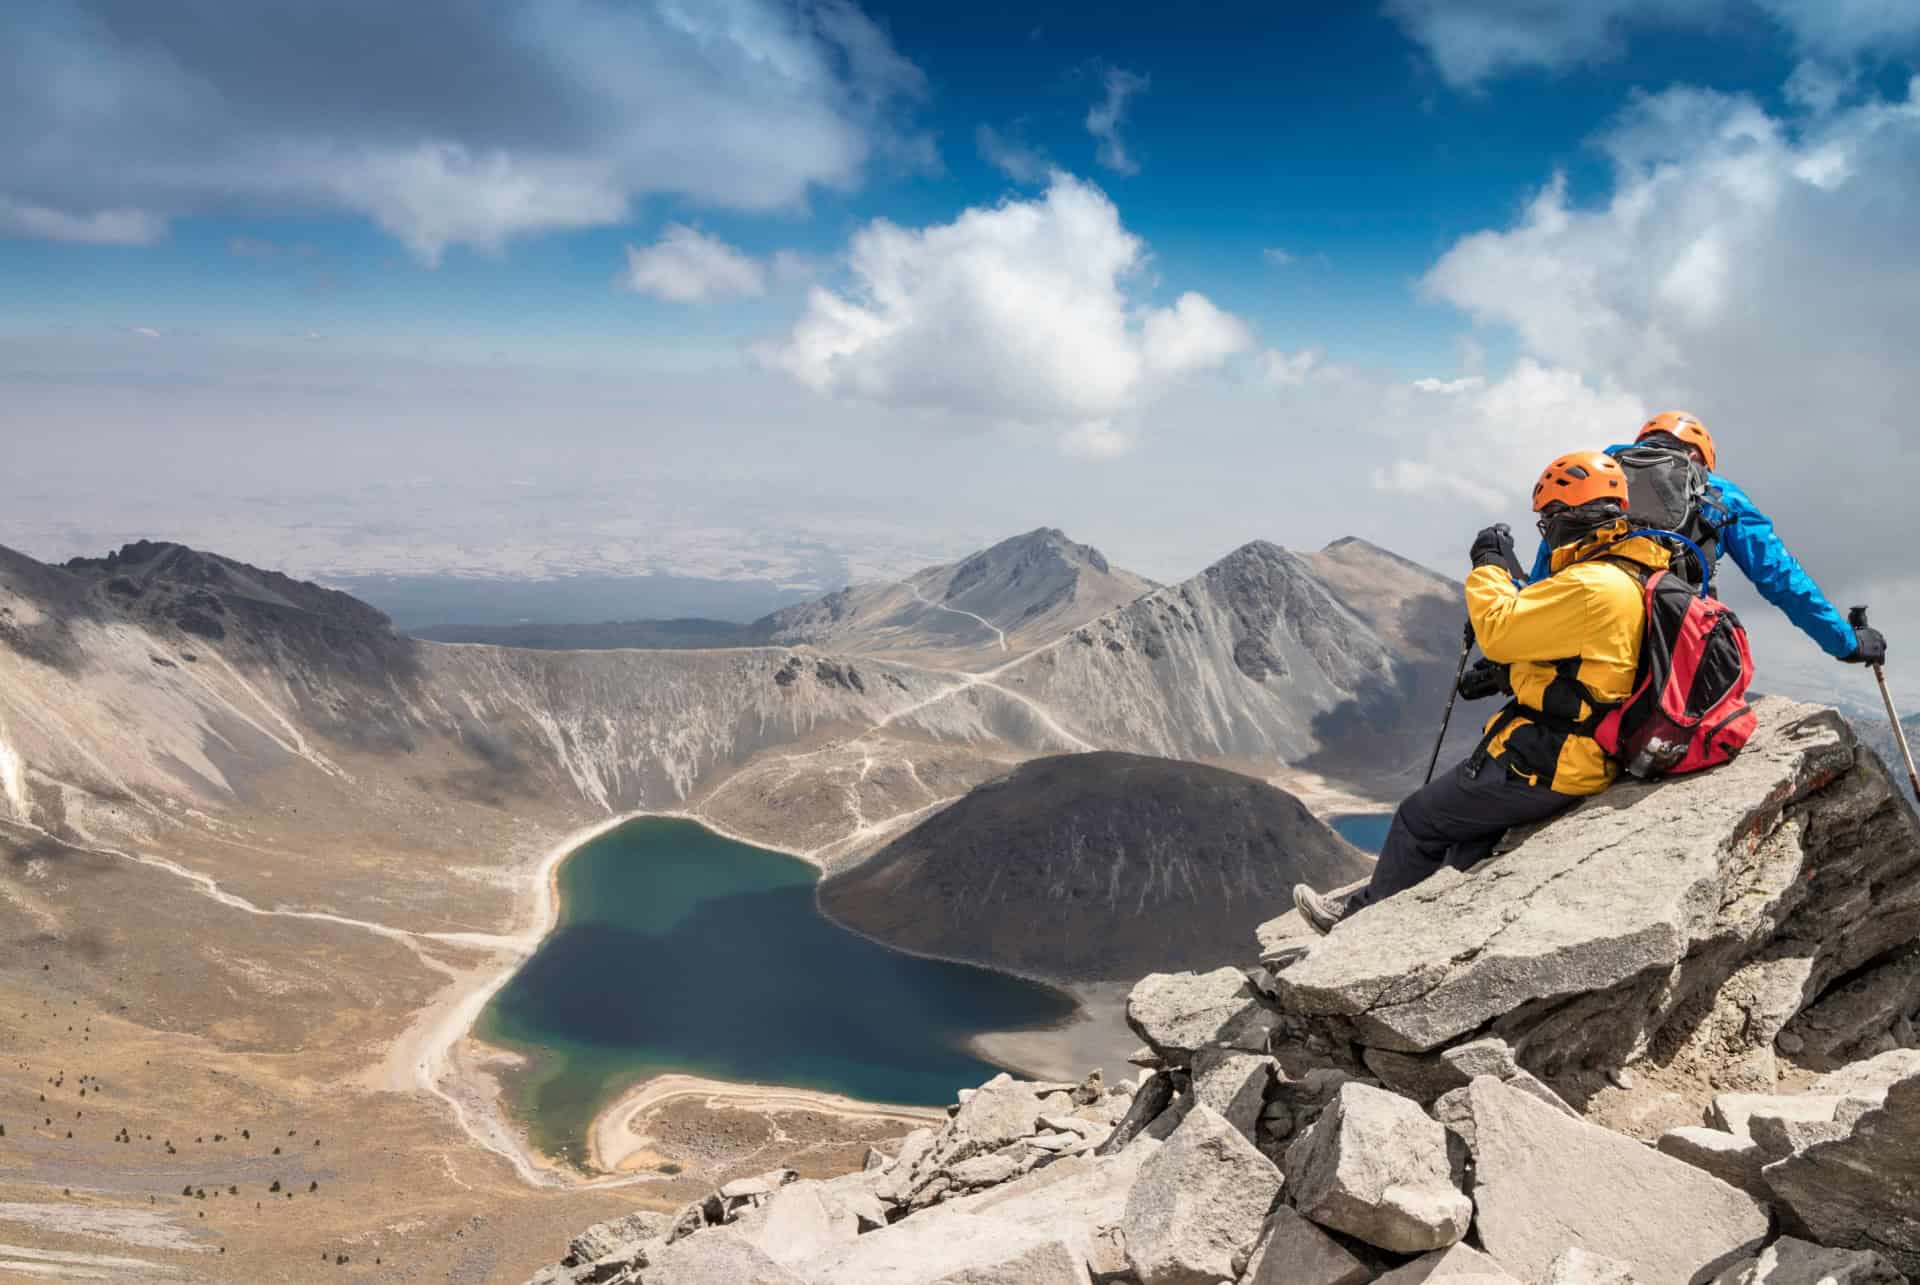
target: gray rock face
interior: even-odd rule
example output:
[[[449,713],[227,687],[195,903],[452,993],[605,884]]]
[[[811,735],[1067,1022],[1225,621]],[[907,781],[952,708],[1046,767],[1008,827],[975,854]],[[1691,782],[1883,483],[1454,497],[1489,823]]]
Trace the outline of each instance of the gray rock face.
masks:
[[[1628,1265],[1575,1246],[1560,1253],[1553,1261],[1541,1285],[1641,1285]]]
[[[570,1240],[564,1265],[573,1266],[595,1262],[665,1234],[671,1220],[670,1216],[656,1211],[638,1210],[594,1225]]]
[[[981,1087],[962,1107],[950,1123],[947,1136],[951,1140],[942,1158],[950,1162],[999,1148],[1034,1133],[1037,1118],[1042,1110],[1039,1097],[1028,1084],[1003,1073]]]
[[[1819,1143],[1766,1167],[1763,1177],[1778,1199],[1823,1245],[1878,1251],[1908,1275],[1920,1272],[1920,1072],[1894,1083],[1886,1092],[1884,1106],[1864,1111],[1845,1138]]]
[[[1195,1105],[1165,1143],[1146,1161],[1128,1197],[1122,1225],[1129,1261],[1142,1285],[1214,1285],[1235,1277],[1235,1256],[1251,1249],[1282,1183],[1280,1171],[1220,1115],[1204,1105]]]
[[[1524,1285],[1493,1259],[1465,1245],[1456,1245],[1448,1249],[1428,1254],[1378,1279],[1377,1285],[1442,1285]]]
[[[1277,1019],[1236,967],[1224,967],[1205,973],[1151,974],[1136,984],[1129,996],[1127,1014],[1128,1025],[1160,1056],[1186,1066],[1196,1051],[1206,1047],[1264,1053]]]
[[[1287,1152],[1285,1165],[1293,1205],[1312,1221],[1347,1233],[1380,1248],[1408,1254],[1445,1247],[1464,1237],[1473,1215],[1473,1204],[1452,1183],[1444,1128],[1407,1099],[1357,1083],[1347,1083],[1309,1131],[1297,1138]]]
[[[1208,1049],[1196,1054],[1192,1071],[1194,1099],[1216,1111],[1252,1142],[1269,1087],[1274,1083],[1275,1065],[1273,1059],[1265,1055]]]
[[[1848,975],[1908,943],[1920,929],[1920,897],[1870,897],[1868,889],[1920,883],[1920,829],[1871,755],[1856,761],[1853,735],[1836,713],[1770,698],[1757,703],[1761,728],[1740,758],[1714,772],[1652,784],[1622,783],[1531,836],[1514,851],[1463,874],[1449,870],[1406,893],[1365,909],[1271,978],[1270,991],[1283,1011],[1374,1049],[1417,1055],[1484,1030],[1511,1043],[1521,1064],[1549,1079],[1581,1069],[1614,1069],[1649,1051],[1670,1053],[1691,1041],[1733,1057],[1764,1054],[1792,1016]]]
[[[1473,1132],[1475,1231],[1483,1248],[1507,1269],[1532,1280],[1541,1277],[1570,1242],[1627,1264],[1646,1285],[1687,1285],[1703,1270],[1760,1248],[1771,1220],[1758,1202],[1699,1169],[1608,1130],[1567,1117],[1537,1100],[1486,1077],[1475,1080],[1466,1092]]]
[[[668,1245],[643,1271],[639,1279],[645,1285],[808,1285],[806,1280],[780,1265],[731,1227],[713,1229]]]
[[[1726,1183],[1760,1200],[1772,1200],[1771,1192],[1760,1174],[1768,1158],[1751,1137],[1703,1127],[1689,1126],[1666,1131],[1657,1141],[1657,1150],[1699,1168]]]
[[[882,1234],[871,1235],[804,1266],[805,1285],[1091,1285],[1084,1257],[1061,1237],[992,1218],[949,1218],[906,1232],[911,1219]]]
[[[1364,1285],[1373,1279],[1373,1272],[1345,1248],[1290,1207],[1282,1206],[1269,1217],[1239,1285]]]
[[[1717,1277],[1714,1285],[1905,1285],[1905,1277],[1884,1258],[1870,1251],[1834,1249],[1786,1236],[1757,1257],[1738,1264]]]

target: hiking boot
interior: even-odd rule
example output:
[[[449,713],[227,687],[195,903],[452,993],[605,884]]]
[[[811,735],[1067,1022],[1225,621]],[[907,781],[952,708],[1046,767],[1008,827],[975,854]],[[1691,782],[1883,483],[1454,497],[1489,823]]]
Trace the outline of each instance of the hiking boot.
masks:
[[[1305,922],[1317,933],[1324,936],[1349,913],[1350,899],[1332,894],[1321,894],[1302,882],[1293,888],[1292,899]]]

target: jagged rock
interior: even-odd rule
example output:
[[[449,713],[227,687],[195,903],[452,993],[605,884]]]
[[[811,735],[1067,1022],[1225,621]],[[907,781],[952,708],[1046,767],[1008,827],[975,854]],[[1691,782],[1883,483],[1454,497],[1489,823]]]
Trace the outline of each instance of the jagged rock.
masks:
[[[1461,1243],[1443,1251],[1430,1253],[1379,1278],[1375,1285],[1443,1285],[1524,1285],[1493,1259]]]
[[[1570,1240],[1628,1264],[1647,1285],[1687,1285],[1699,1272],[1740,1252],[1758,1249],[1771,1223],[1759,1202],[1699,1169],[1651,1149],[1630,1138],[1566,1116],[1526,1094],[1482,1076],[1465,1091],[1472,1127],[1475,1230],[1482,1247],[1509,1271],[1537,1280]]]
[[[1014,1157],[999,1153],[988,1153],[951,1165],[945,1172],[956,1187],[978,1187],[996,1185],[1009,1179],[1021,1171],[1022,1166]]]
[[[594,1225],[570,1240],[563,1265],[576,1266],[595,1262],[666,1234],[671,1222],[670,1216],[656,1211],[637,1210]]]
[[[1239,1285],[1366,1285],[1375,1275],[1368,1267],[1325,1232],[1284,1204],[1267,1219]]]
[[[1127,1023],[1161,1057],[1180,1066],[1188,1065],[1194,1053],[1201,1048],[1232,1049],[1264,1053],[1276,1022],[1276,1016],[1260,999],[1239,968],[1224,967],[1205,973],[1151,974],[1135,985],[1128,998]]]
[[[1814,1120],[1757,1112],[1749,1119],[1749,1132],[1756,1145],[1769,1162],[1786,1157],[1817,1143],[1839,1139],[1847,1135],[1858,1118],[1867,1108],[1863,1103],[1838,1100],[1834,1104],[1835,1116],[1826,1120]]]
[[[1031,1086],[1003,1073],[984,1084],[949,1123],[935,1149],[942,1160],[948,1163],[999,1148],[1033,1133],[1036,1119],[1041,1113],[1040,1099]]]
[[[1629,1265],[1578,1247],[1565,1249],[1555,1257],[1540,1285],[1642,1285]]]
[[[1794,1017],[1780,1037],[1784,1050],[1788,1041],[1799,1047],[1793,1051],[1807,1066],[1829,1064],[1871,1052],[1870,1046],[1885,1037],[1902,1021],[1911,1023],[1920,1013],[1920,942],[1892,951],[1855,974]]]
[[[1689,1126],[1669,1130],[1661,1135],[1656,1144],[1658,1151],[1693,1165],[1760,1200],[1771,1200],[1771,1193],[1760,1173],[1768,1158],[1752,1137],[1696,1126]]]
[[[797,1182],[770,1195],[762,1205],[742,1215],[734,1225],[747,1240],[772,1260],[791,1269],[857,1236],[857,1226],[851,1221],[833,1219],[816,1182]]]
[[[1817,1078],[1808,1088],[1809,1094],[1868,1099],[1876,1106],[1884,1102],[1887,1090],[1898,1081],[1920,1072],[1920,1049],[1904,1048],[1848,1064]]]
[[[1823,1122],[1832,1120],[1841,1100],[1838,1095],[1725,1093],[1716,1095],[1707,1111],[1707,1122],[1713,1127],[1738,1136],[1752,1136],[1752,1120],[1757,1115],[1765,1115],[1781,1121]]]
[[[1738,760],[1713,772],[1651,784],[1624,782],[1532,835],[1514,851],[1465,872],[1446,870],[1411,891],[1365,908],[1271,979],[1282,1013],[1371,1048],[1422,1054],[1479,1031],[1505,1038],[1527,1068],[1549,1079],[1585,1069],[1619,1068],[1650,1050],[1694,1043],[1731,1061],[1771,1055],[1772,1041],[1791,1014],[1863,965],[1910,941],[1920,929],[1920,897],[1873,897],[1869,889],[1920,884],[1920,828],[1871,756],[1856,758],[1853,735],[1836,713],[1768,697],[1756,704],[1760,729]]]
[[[1885,1259],[1872,1251],[1828,1248],[1788,1236],[1768,1247],[1761,1255],[1732,1266],[1715,1279],[1714,1285],[1906,1285],[1906,1278]]]
[[[1521,1073],[1512,1050],[1505,1040],[1492,1037],[1473,1040],[1424,1056],[1367,1047],[1362,1054],[1365,1064],[1388,1088],[1428,1105],[1447,1091],[1467,1085],[1477,1075],[1491,1075],[1506,1081]]]
[[[1452,1184],[1445,1130],[1412,1102],[1384,1090],[1348,1082],[1308,1132],[1298,1137],[1287,1151],[1285,1167],[1292,1202],[1308,1219],[1388,1250],[1407,1254],[1442,1248],[1461,1240],[1472,1220],[1473,1204]]]
[[[1212,1285],[1233,1278],[1233,1259],[1251,1247],[1282,1184],[1280,1171],[1220,1115],[1205,1105],[1195,1105],[1169,1139],[1144,1163],[1127,1199],[1122,1224],[1129,1260],[1142,1285]]]
[[[667,1246],[639,1277],[645,1285],[808,1285],[807,1280],[775,1262],[732,1227],[710,1229]]]
[[[1269,1089],[1274,1081],[1275,1063],[1269,1056],[1228,1050],[1203,1049],[1194,1055],[1192,1090],[1195,1100],[1215,1110],[1251,1141]]]
[[[1128,1145],[1166,1111],[1175,1096],[1171,1072],[1159,1071],[1149,1077],[1133,1095],[1127,1112],[1099,1148],[1097,1153],[1104,1156],[1118,1151]]]
[[[909,1219],[808,1263],[803,1271],[807,1285],[1091,1285],[1085,1257],[1062,1237],[991,1217],[953,1217],[915,1226],[917,1219]]]
[[[1898,1269],[1911,1275],[1920,1271],[1920,1072],[1897,1081],[1886,1092],[1884,1105],[1864,1111],[1844,1138],[1817,1144],[1767,1166],[1762,1175],[1776,1197],[1819,1242],[1836,1247],[1875,1250],[1885,1255]]]

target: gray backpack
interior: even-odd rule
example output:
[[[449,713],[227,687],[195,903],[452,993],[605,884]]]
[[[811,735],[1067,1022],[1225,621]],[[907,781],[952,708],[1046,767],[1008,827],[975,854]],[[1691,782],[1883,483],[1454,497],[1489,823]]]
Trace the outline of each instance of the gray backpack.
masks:
[[[1657,446],[1633,446],[1613,456],[1628,478],[1628,513],[1634,524],[1677,532],[1694,541],[1709,561],[1717,560],[1718,517],[1722,508],[1717,490],[1709,485],[1705,469],[1685,453]],[[1692,585],[1701,585],[1704,574],[1691,550],[1675,549],[1672,570]]]

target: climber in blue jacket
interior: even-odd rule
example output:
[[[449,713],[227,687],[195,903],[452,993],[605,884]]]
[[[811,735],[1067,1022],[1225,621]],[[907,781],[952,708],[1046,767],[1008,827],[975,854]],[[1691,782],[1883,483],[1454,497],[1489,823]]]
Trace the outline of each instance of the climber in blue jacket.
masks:
[[[1832,657],[1850,663],[1875,665],[1884,662],[1887,644],[1879,631],[1865,626],[1855,629],[1831,603],[1778,537],[1771,522],[1739,487],[1715,472],[1716,454],[1711,434],[1695,416],[1670,410],[1654,417],[1642,427],[1634,443],[1608,447],[1606,454],[1617,457],[1649,446],[1687,453],[1704,472],[1704,484],[1679,530],[1695,539],[1712,561],[1723,548],[1766,600],[1783,611],[1793,623]],[[1543,540],[1529,579],[1537,581],[1550,575],[1550,549]]]

